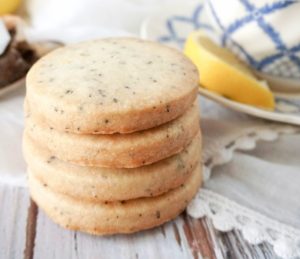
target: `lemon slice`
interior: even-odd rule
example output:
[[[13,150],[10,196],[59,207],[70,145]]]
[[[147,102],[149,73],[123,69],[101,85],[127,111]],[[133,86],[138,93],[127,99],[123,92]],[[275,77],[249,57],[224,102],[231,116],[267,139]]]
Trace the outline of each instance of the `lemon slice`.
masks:
[[[20,5],[21,4],[21,0],[0,0],[0,15],[8,14],[11,13],[15,12]]]
[[[184,52],[194,63],[200,72],[200,84],[204,87],[219,94],[236,101],[266,109],[273,110],[274,108],[274,98],[265,81],[260,81],[256,78],[248,67],[240,62],[231,52],[224,48],[219,47],[214,43],[202,32],[198,31],[190,34],[185,44]]]

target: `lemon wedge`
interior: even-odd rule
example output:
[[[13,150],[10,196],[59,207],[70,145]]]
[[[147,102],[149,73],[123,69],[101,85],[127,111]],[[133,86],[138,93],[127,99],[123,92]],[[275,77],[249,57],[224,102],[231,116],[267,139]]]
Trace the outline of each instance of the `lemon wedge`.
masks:
[[[21,0],[0,0],[0,15],[9,14],[15,12],[20,5],[21,4]]]
[[[243,64],[227,49],[219,47],[213,42],[201,31],[197,31],[190,34],[185,44],[184,52],[193,62],[197,67],[200,73],[200,84],[204,87],[210,90],[233,100],[243,103],[266,109],[273,110],[275,105],[274,102],[274,96],[267,86],[266,82],[258,80],[247,66]]]

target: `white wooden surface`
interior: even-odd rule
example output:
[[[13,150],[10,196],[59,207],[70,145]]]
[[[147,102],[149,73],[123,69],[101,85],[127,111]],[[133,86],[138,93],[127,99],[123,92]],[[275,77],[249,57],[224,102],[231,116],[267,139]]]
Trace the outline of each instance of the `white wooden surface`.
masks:
[[[106,259],[115,258],[119,259],[126,258],[138,259],[145,258],[149,259],[170,258],[174,259],[195,258],[254,258],[261,259],[265,258],[272,259],[277,258],[268,244],[254,246],[247,244],[238,231],[223,233],[215,231],[209,219],[195,220],[184,214],[175,220],[155,229],[131,235],[122,235],[106,237],[98,237],[63,229],[54,224],[50,219],[31,202],[26,189],[4,186],[0,186],[0,259],[17,259],[21,258],[30,259],[90,259],[97,258]]]
[[[24,248],[25,248],[26,236],[27,212],[28,211],[29,201],[28,192],[23,189],[7,187],[0,186],[0,258],[23,258]]]

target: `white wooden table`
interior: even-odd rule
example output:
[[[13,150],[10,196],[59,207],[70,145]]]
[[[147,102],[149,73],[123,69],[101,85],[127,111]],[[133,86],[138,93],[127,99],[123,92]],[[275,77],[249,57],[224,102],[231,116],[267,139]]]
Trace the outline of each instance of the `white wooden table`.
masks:
[[[169,258],[173,259],[192,258],[259,258],[265,258],[272,259],[277,258],[269,244],[265,244],[254,246],[248,244],[237,230],[227,233],[222,233],[214,229],[209,219],[195,220],[184,214],[175,220],[155,229],[131,235],[123,235],[104,237],[99,237],[62,229],[53,223],[30,199],[27,189],[5,186],[0,186],[0,259],[7,259],[31,258],[40,259],[92,259],[97,258],[101,259],[114,258],[118,259],[125,258],[136,259],[144,258],[148,259]]]

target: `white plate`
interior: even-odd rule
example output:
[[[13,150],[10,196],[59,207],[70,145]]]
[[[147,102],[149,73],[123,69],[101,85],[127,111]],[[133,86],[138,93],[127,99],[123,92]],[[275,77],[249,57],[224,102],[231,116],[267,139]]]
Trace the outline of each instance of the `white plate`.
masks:
[[[245,104],[234,101],[208,90],[201,87],[199,89],[199,93],[204,96],[223,105],[236,111],[242,112],[247,114],[261,118],[279,122],[288,123],[296,125],[300,125],[300,97],[295,96],[275,94],[276,98],[276,105],[274,111],[269,111]]]

